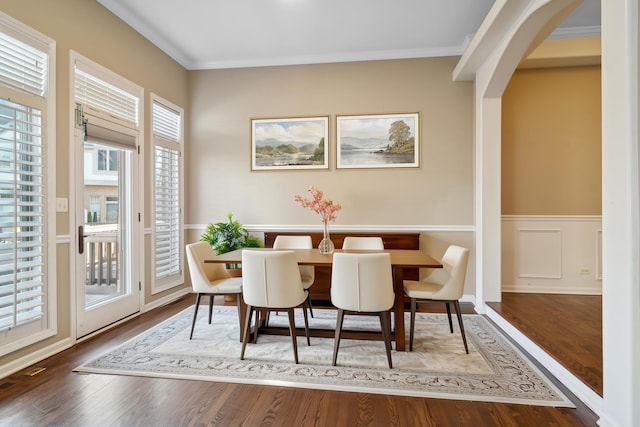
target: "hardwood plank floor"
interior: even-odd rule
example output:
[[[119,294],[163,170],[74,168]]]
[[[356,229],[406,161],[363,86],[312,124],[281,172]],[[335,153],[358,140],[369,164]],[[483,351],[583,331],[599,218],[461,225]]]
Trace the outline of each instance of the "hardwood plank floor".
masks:
[[[192,304],[194,298],[190,296],[140,316],[0,381],[0,425],[20,426],[272,426],[500,426],[596,426],[596,416],[578,401],[575,409],[421,398],[262,386],[122,376],[76,374],[72,369],[114,346],[129,339]],[[45,371],[33,376],[24,375],[35,367],[45,367]]]
[[[486,303],[505,319],[601,396],[603,392],[602,333],[602,297],[591,295],[571,295],[502,293],[502,303]]]

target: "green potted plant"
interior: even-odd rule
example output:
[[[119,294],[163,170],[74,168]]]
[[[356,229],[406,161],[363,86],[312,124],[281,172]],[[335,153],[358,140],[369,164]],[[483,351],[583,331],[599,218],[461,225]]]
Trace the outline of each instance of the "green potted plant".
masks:
[[[249,234],[249,233],[239,221],[233,219],[233,213],[227,213],[228,222],[209,223],[205,231],[201,236],[200,240],[208,242],[216,252],[218,254],[226,253],[240,248],[263,247],[263,242],[258,238]],[[226,268],[240,270],[240,265],[236,264],[228,264]]]

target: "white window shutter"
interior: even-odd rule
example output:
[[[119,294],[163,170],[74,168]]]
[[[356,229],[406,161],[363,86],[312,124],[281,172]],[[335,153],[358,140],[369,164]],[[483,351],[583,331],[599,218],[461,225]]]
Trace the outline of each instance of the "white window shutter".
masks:
[[[12,329],[20,325],[42,318],[44,302],[44,259],[45,249],[44,226],[44,173],[41,119],[40,111],[9,101],[0,99],[0,330]]]
[[[134,129],[138,125],[139,101],[138,97],[131,94],[100,79],[84,71],[76,66],[75,73],[75,99],[82,104],[110,114],[133,124]]]
[[[44,97],[47,89],[48,67],[48,55],[44,52],[20,41],[4,33],[0,32],[0,83],[37,96]]]
[[[154,148],[154,185],[155,189],[154,206],[154,291],[159,291],[180,283],[183,277],[183,239],[182,196],[181,192],[182,184],[182,161],[181,157],[182,141],[182,112],[154,99],[152,109],[152,125]]]

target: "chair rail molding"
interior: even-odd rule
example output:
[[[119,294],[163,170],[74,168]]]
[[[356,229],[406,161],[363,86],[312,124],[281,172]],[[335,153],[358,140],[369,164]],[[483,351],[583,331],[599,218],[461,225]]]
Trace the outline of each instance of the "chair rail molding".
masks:
[[[472,225],[341,225],[331,224],[329,229],[333,232],[394,232],[474,232],[476,228]],[[259,224],[243,224],[248,231],[253,232],[286,231],[290,232],[305,231],[316,231],[321,232],[324,226],[320,223],[312,224],[290,225]],[[205,230],[207,225],[205,224],[185,224],[185,230]]]

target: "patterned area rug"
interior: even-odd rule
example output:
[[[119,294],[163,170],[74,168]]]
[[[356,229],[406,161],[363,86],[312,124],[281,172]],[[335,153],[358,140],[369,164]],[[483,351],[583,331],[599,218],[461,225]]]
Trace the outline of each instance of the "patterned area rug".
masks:
[[[299,365],[294,364],[290,336],[260,335],[256,344],[248,344],[243,362],[239,359],[241,344],[239,340],[238,319],[235,307],[215,307],[212,325],[207,324],[205,305],[200,310],[192,341],[189,337],[193,308],[189,308],[101,356],[77,368],[76,372],[127,375],[282,386],[464,400],[469,400],[563,407],[574,407],[570,400],[534,365],[481,315],[465,315],[464,320],[470,354],[466,354],[457,327],[450,333],[446,315],[418,313],[413,352],[392,352],[393,368],[388,370],[383,341],[341,340],[336,368],[331,365],[334,339],[311,337],[311,346],[307,346],[305,337],[298,337]],[[346,315],[344,329],[380,329],[378,317]],[[315,309],[309,327],[335,328],[335,311]],[[287,325],[287,315],[283,313],[270,317],[270,326]],[[295,324],[303,325],[301,314]]]

